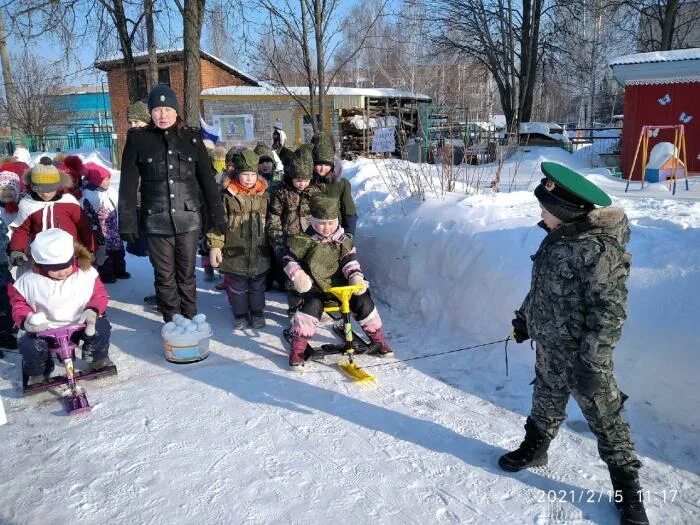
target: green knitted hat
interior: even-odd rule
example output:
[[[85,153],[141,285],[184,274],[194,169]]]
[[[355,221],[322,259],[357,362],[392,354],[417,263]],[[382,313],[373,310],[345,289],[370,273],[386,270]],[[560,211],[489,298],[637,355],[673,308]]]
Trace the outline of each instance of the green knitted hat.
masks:
[[[313,160],[311,152],[309,148],[300,147],[292,155],[290,172],[292,180],[293,179],[311,180],[313,173]]]
[[[238,173],[248,171],[258,173],[259,156],[251,149],[246,148],[236,152],[232,157],[232,164],[237,174]]]
[[[259,162],[270,161],[274,162],[273,154],[271,148],[260,142],[253,151],[259,156]]]
[[[310,205],[311,217],[322,220],[330,220],[339,218],[339,202],[337,198],[333,198],[325,195],[320,194],[314,196],[311,200]]]
[[[322,132],[312,138],[313,150],[313,158],[314,164],[328,164],[333,166],[335,161],[335,144],[333,138],[329,133]]]
[[[147,123],[151,120],[151,117],[146,104],[142,101],[138,101],[130,105],[127,109],[127,120],[131,121],[138,120]]]

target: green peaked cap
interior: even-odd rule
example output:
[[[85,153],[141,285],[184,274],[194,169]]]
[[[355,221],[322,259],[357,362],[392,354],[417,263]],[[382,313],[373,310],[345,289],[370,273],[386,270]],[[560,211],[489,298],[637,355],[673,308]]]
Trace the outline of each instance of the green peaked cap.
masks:
[[[333,198],[325,195],[314,195],[310,203],[310,209],[312,217],[322,220],[330,220],[339,218],[339,202],[337,198]]]
[[[608,194],[596,185],[577,172],[561,164],[553,162],[542,162],[541,167],[542,172],[552,181],[563,190],[579,198],[592,204],[605,207],[611,205],[612,201]]]

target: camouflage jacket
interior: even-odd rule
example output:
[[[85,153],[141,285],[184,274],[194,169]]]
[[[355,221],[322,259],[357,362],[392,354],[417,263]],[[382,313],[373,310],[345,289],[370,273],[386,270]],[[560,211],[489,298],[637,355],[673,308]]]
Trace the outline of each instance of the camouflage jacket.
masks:
[[[269,197],[267,191],[246,194],[236,190],[235,185],[231,184],[222,194],[223,203],[227,218],[228,226],[225,235],[218,235],[212,232],[207,233],[208,247],[222,249],[223,260],[221,264],[221,272],[252,277],[259,275],[269,270],[270,266],[270,252],[265,235],[266,216]],[[264,188],[268,187],[263,179],[259,176],[258,181]]]
[[[624,250],[630,236],[629,221],[621,208],[598,208],[589,213],[584,222],[564,224],[549,233],[532,257],[533,263],[531,288],[520,310],[525,317],[530,338],[543,346],[564,351],[577,351],[587,366],[595,366],[611,359],[611,350],[620,337],[622,325],[626,318],[627,280],[629,275],[631,255]]]
[[[284,183],[277,190],[272,197],[268,212],[267,233],[269,244],[277,256],[281,257],[289,237],[302,233],[310,226],[310,211],[309,204],[312,196],[323,191],[322,186],[312,182],[303,192],[296,189],[287,176]]]
[[[298,263],[301,267],[313,280],[322,291],[332,286],[348,285],[348,277],[354,273],[361,271],[352,238],[343,234],[341,228],[337,240],[332,242],[321,242],[318,235],[313,233],[313,229],[309,228],[308,232],[292,236],[289,240],[288,254],[284,259],[285,265],[291,261]]]

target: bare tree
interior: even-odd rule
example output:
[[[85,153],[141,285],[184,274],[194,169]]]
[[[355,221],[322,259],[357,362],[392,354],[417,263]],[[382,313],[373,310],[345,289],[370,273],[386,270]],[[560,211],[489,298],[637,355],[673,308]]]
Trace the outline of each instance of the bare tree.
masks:
[[[185,0],[183,5],[180,0],[174,0],[182,15],[183,25],[184,69],[184,121],[189,126],[196,127],[200,126],[200,111],[199,100],[201,89],[200,60],[200,43],[205,11],[205,0]]]
[[[329,88],[346,63],[351,60],[360,49],[372,28],[383,13],[387,0],[382,3],[379,11],[369,24],[362,26],[347,17],[341,17],[340,8],[340,0],[257,0],[258,4],[267,15],[260,48],[260,54],[272,73],[277,83],[292,97],[310,119],[314,132],[323,131],[325,126],[323,116],[325,109],[325,97]],[[282,56],[285,62],[291,61],[295,70],[304,76],[309,96],[303,97],[289,89],[289,79],[284,76],[284,69],[279,61]],[[346,24],[354,24],[355,32],[360,35],[359,44],[347,54],[340,64],[336,63],[331,67],[335,52],[344,44],[343,31]]]
[[[63,77],[46,63],[39,60],[35,55],[26,50],[23,55],[14,58],[13,62],[17,64],[14,81],[14,103],[9,107],[6,101],[2,101],[2,109],[7,115],[12,127],[27,135],[33,135],[44,136],[51,125],[60,122],[64,116],[55,98],[63,86]]]
[[[438,28],[433,40],[438,47],[446,51],[456,51],[475,60],[488,69],[494,79],[509,128],[513,128],[518,122],[530,120],[533,104],[533,92],[536,80],[536,73],[543,54],[541,27],[541,20],[546,11],[545,0],[524,0],[520,2],[508,0],[428,0],[434,14],[432,20]]]
[[[150,80],[150,85],[155,86],[158,82],[157,50],[154,23],[153,20],[153,14],[154,0],[144,0],[144,15],[147,37],[148,61],[148,76]]]
[[[649,51],[668,50],[689,47],[687,40],[700,22],[700,6],[696,0],[613,0],[614,3],[624,8],[638,20],[638,26],[633,29],[640,51]]]
[[[12,74],[10,57],[6,39],[4,17],[5,19],[5,8],[0,9],[0,62],[2,66],[5,97],[4,108],[8,116],[8,120],[12,135],[16,132],[14,121],[10,115],[14,114],[15,100],[15,95],[14,80]]]

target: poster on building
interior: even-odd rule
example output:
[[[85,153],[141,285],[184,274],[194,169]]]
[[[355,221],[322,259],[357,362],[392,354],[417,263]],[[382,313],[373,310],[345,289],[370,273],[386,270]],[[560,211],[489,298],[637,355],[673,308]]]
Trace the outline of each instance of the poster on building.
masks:
[[[376,128],[374,132],[371,150],[374,153],[392,153],[396,150],[395,139],[395,127],[390,127],[388,128]]]
[[[255,137],[254,128],[254,119],[252,114],[246,114],[242,115],[213,115],[213,126],[220,126],[221,132],[220,140],[226,142],[249,141],[253,141]]]

